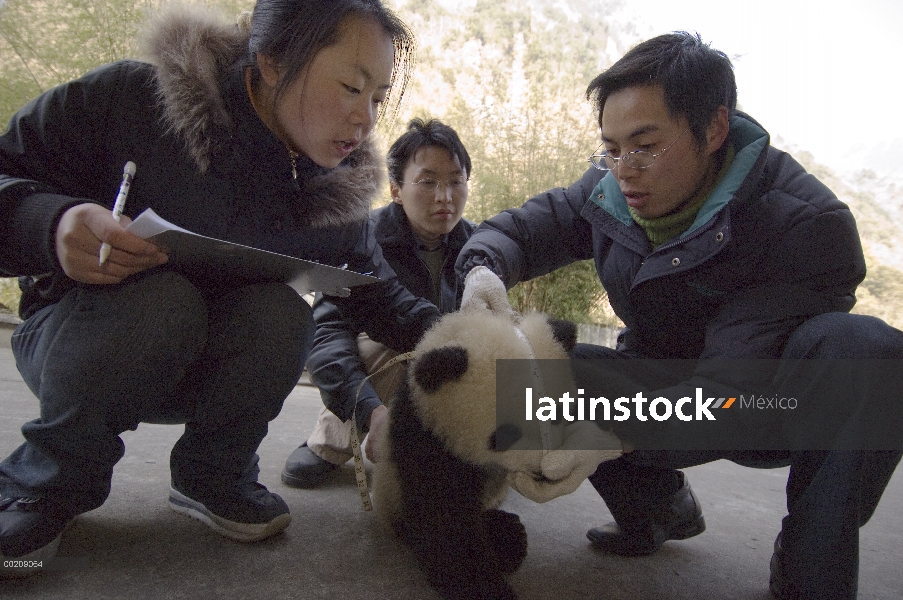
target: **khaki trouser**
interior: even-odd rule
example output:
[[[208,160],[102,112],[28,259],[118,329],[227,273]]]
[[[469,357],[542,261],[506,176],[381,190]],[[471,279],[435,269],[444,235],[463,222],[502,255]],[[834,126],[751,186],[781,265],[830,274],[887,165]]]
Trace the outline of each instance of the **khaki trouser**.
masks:
[[[308,446],[314,454],[327,461],[336,464],[343,464],[353,457],[351,446],[351,429],[353,425],[353,419],[344,422],[324,406],[319,413],[317,422],[307,442]],[[404,364],[399,362],[378,373],[375,373],[399,353],[379,343],[372,340],[365,334],[360,334],[358,338],[359,353],[369,374],[373,374],[369,380],[381,400],[386,404],[396,392],[404,372]]]

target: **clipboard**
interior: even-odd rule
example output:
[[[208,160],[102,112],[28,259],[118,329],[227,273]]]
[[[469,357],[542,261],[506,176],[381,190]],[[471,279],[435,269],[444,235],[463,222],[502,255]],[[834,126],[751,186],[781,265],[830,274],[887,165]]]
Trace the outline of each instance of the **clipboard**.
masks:
[[[303,295],[318,291],[328,295],[347,297],[352,287],[379,282],[379,278],[290,256],[200,235],[177,226],[167,221],[148,208],[126,227],[128,231],[155,244],[166,251],[169,256],[168,264],[179,271],[208,277],[213,271],[237,281],[254,282],[276,282],[285,283]]]

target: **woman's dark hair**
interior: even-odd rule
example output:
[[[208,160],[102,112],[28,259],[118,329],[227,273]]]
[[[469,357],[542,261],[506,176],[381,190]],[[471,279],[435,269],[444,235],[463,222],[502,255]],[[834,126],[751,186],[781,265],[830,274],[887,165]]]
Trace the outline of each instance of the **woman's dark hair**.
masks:
[[[270,56],[285,72],[275,93],[274,102],[278,100],[292,82],[303,72],[319,51],[338,42],[342,33],[341,29],[350,17],[372,19],[382,26],[392,39],[395,51],[393,69],[389,92],[380,107],[380,118],[390,105],[395,112],[410,78],[413,67],[415,39],[408,26],[378,0],[257,0],[251,18],[247,63],[252,69],[252,77],[255,84],[260,76],[255,57],[258,53]]]
[[[406,166],[422,147],[437,147],[447,150],[452,158],[457,158],[467,177],[471,176],[471,160],[467,151],[454,129],[436,119],[425,121],[419,118],[415,118],[409,122],[407,131],[398,138],[389,149],[387,156],[387,168],[390,182],[400,186],[403,184],[403,176]]]
[[[610,95],[627,87],[660,85],[663,89],[666,107],[672,118],[686,117],[694,139],[699,147],[705,143],[707,129],[720,106],[726,106],[731,117],[735,111],[737,94],[736,83],[731,62],[725,54],[702,42],[701,37],[685,32],[674,32],[647,40],[634,47],[606,71],[596,77],[587,88],[586,96],[596,107],[600,127],[605,103]]]

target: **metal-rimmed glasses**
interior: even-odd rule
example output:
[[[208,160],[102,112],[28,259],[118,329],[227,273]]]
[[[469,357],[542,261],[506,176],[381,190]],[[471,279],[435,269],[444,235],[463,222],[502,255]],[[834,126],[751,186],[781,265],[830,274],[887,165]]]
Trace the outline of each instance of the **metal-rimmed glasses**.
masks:
[[[602,170],[615,170],[622,161],[628,166],[635,169],[646,169],[652,166],[657,158],[663,154],[679,140],[690,129],[688,127],[668,145],[656,154],[645,150],[636,150],[625,153],[623,156],[619,157],[612,156],[607,152],[603,150],[604,142],[598,147],[596,152],[591,155],[587,160],[596,168]]]
[[[468,180],[466,176],[454,176],[448,179],[443,180],[432,178],[424,178],[410,183],[417,186],[422,193],[427,194],[434,194],[442,185],[453,194],[460,193],[466,189]]]

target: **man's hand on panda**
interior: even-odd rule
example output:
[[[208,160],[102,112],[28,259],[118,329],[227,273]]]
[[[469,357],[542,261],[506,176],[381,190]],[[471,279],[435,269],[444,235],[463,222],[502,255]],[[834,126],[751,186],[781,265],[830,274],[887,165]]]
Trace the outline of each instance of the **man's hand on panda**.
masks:
[[[388,410],[385,405],[379,405],[371,413],[368,426],[368,433],[364,448],[365,455],[368,460],[374,463],[378,462],[380,458],[380,441],[382,434],[382,430],[387,422]]]
[[[515,324],[520,321],[521,315],[511,307],[508,301],[505,285],[495,273],[486,266],[477,266],[470,271],[465,279],[460,310],[464,312],[486,310],[506,317]]]

